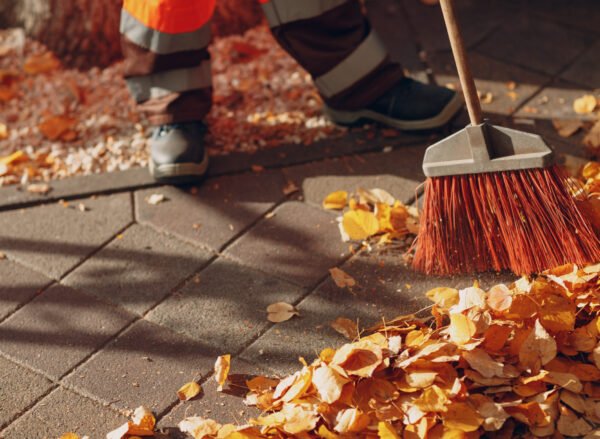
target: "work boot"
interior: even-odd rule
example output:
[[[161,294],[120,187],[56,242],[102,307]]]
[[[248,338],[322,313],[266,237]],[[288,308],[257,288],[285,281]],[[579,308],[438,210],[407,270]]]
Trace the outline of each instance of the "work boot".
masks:
[[[351,111],[338,110],[325,106],[324,111],[333,122],[342,125],[351,125],[361,121],[376,121],[401,130],[425,130],[439,128],[447,124],[452,118],[463,106],[463,99],[461,94],[447,88],[435,85],[426,84],[404,77],[396,85],[370,105],[362,109]]]
[[[200,179],[207,171],[209,159],[204,145],[207,128],[202,121],[190,122],[162,125],[155,129],[150,140],[151,157],[149,169],[152,176],[158,181],[169,183],[185,183]]]

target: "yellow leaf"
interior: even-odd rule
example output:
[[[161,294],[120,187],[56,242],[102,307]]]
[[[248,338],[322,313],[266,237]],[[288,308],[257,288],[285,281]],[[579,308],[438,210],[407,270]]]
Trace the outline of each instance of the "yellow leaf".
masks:
[[[194,439],[203,439],[216,436],[222,426],[213,420],[195,416],[186,418],[179,423],[178,426],[181,431],[185,433],[189,433]]]
[[[512,304],[512,293],[505,285],[501,284],[493,287],[488,291],[487,303],[490,308],[495,311],[499,312],[503,312],[510,308]]]
[[[417,371],[411,371],[406,373],[405,378],[408,385],[414,388],[425,388],[431,386],[434,382],[438,374],[437,372],[416,370]]]
[[[413,401],[413,404],[425,413],[432,412],[446,412],[449,399],[442,389],[436,385],[432,385],[431,387],[425,389],[419,398]]]
[[[356,280],[342,270],[336,267],[329,269],[330,274],[336,285],[341,288],[352,287],[356,285]]]
[[[336,351],[334,349],[330,348],[324,348],[319,354],[319,359],[324,362],[328,363],[331,362]]]
[[[574,101],[573,106],[574,111],[578,114],[588,114],[593,112],[597,105],[597,98],[593,95],[585,95],[579,98]]]
[[[347,206],[348,198],[348,193],[344,190],[340,191],[333,192],[327,195],[323,201],[323,208],[327,209],[336,210],[340,210]]]
[[[380,421],[378,424],[378,435],[379,439],[400,439],[400,437],[395,428],[390,424],[386,422]]]
[[[457,289],[444,287],[438,287],[428,291],[426,294],[427,298],[433,302],[441,309],[446,310],[455,305],[459,303],[459,293]]]
[[[319,418],[315,408],[309,408],[306,406],[285,404],[281,411],[285,416],[285,421],[283,425],[283,430],[288,433],[293,435],[297,435],[304,432],[307,432],[315,428]]]
[[[181,387],[177,392],[178,398],[183,401],[187,401],[193,398],[199,394],[201,390],[201,386],[195,382],[188,382]]]
[[[307,391],[311,384],[312,380],[312,371],[305,367],[303,370],[293,375],[294,379],[291,385],[283,395],[280,399],[285,402],[289,402],[297,398],[299,398]]]
[[[354,343],[344,345],[337,351],[332,360],[332,364],[336,364],[346,371],[348,374],[363,377],[370,377],[378,366],[383,362],[383,355],[382,348],[378,345],[371,341],[364,339]]]
[[[471,406],[465,403],[456,402],[449,405],[447,411],[443,417],[443,423],[447,428],[452,429],[460,430],[464,432],[472,432],[477,430],[482,424],[484,420]]]
[[[450,314],[450,324],[448,330],[449,335],[451,341],[459,345],[467,344],[472,338],[476,331],[476,327],[474,323],[466,316],[462,314],[459,313],[455,314]]]
[[[341,410],[336,417],[336,423],[334,430],[340,433],[358,433],[365,429],[370,424],[370,416],[355,408],[348,408],[350,409]]]
[[[557,351],[557,345],[555,340],[551,337],[537,319],[533,329],[529,334],[523,343],[519,355],[519,360],[523,366],[530,369],[535,373],[540,370],[541,366],[546,364],[556,357]]]
[[[323,439],[338,439],[339,435],[336,434],[327,429],[327,428],[324,424],[319,427],[319,428],[317,432],[318,436]]]
[[[218,391],[222,391],[228,376],[230,368],[230,363],[231,357],[228,353],[227,355],[223,355],[218,357],[215,364],[214,368],[215,374],[215,379],[218,384]]]
[[[346,318],[340,317],[333,321],[330,325],[332,328],[345,337],[351,340],[358,338],[359,332],[357,324],[353,321]]]
[[[379,224],[377,219],[372,212],[361,210],[352,210],[347,212],[343,215],[342,224],[350,239],[355,240],[363,240],[377,233],[379,229]]]
[[[576,307],[575,303],[561,295],[553,294],[549,295],[544,295],[541,300],[539,314],[540,321],[546,330],[556,333],[562,331],[573,331],[575,323]]]
[[[289,320],[295,315],[299,314],[293,305],[283,302],[279,302],[269,305],[266,310],[268,314],[267,317],[268,320],[274,323],[278,323]]]
[[[80,436],[75,433],[69,432],[62,434],[59,439],[80,439]]]
[[[312,383],[320,396],[321,400],[329,404],[333,404],[334,402],[338,401],[342,393],[343,387],[349,380],[343,377],[332,368],[326,365],[323,365],[314,370],[312,377]]]

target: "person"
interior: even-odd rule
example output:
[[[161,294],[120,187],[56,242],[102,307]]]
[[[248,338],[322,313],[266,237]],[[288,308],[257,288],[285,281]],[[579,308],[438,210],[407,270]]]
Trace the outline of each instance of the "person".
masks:
[[[324,112],[334,123],[348,125],[364,120],[379,122],[401,130],[427,130],[443,127],[462,106],[462,98],[451,89],[422,83],[404,76],[401,66],[391,60],[385,48],[362,11],[359,0],[260,0],[269,25],[276,40],[311,76],[324,102]],[[207,128],[203,121],[211,106],[211,74],[208,47],[210,40],[210,19],[215,7],[215,0],[124,0],[120,23],[121,43],[125,59],[124,74],[128,87],[140,110],[146,114],[154,128],[150,141],[150,172],[157,181],[180,182],[202,177],[208,168],[208,156],[203,143]]]

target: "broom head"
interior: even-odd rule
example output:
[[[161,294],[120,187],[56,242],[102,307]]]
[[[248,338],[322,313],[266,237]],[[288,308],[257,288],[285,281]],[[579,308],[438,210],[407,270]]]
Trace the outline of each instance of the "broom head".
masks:
[[[529,274],[566,263],[584,264],[600,261],[600,241],[589,222],[580,212],[578,203],[584,201],[585,195],[581,187],[554,164],[554,153],[540,136],[484,123],[476,126],[470,126],[429,147],[425,155],[423,169],[428,178],[425,184],[424,201],[419,234],[414,244],[415,253],[413,263],[414,268],[425,273],[444,275],[471,272],[510,270],[517,274]]]

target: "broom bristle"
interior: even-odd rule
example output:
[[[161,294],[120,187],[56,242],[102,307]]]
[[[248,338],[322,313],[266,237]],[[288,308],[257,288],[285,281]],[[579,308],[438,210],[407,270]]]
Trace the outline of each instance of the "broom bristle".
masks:
[[[424,201],[419,234],[414,244],[415,252],[413,267],[419,271],[430,274],[447,275],[468,272],[497,271],[510,270],[517,274],[529,274],[567,263],[583,264],[600,262],[600,241],[590,224],[577,208],[576,193],[582,193],[579,187],[556,165],[550,168],[429,178],[425,184]]]

